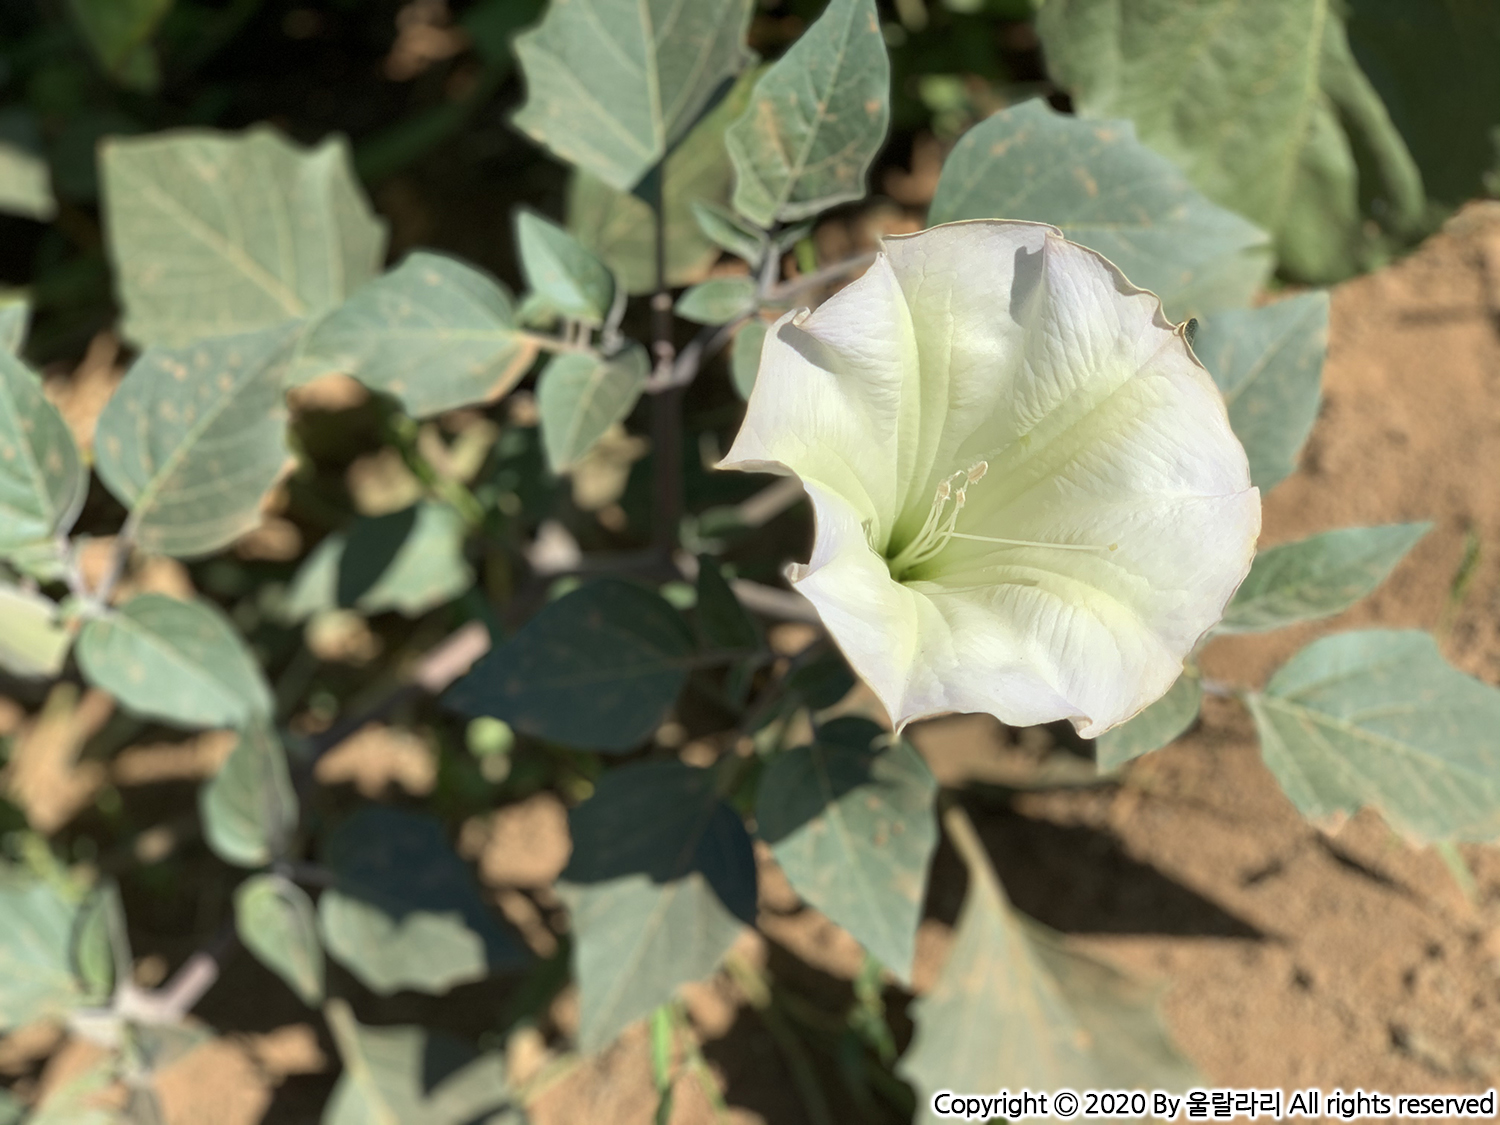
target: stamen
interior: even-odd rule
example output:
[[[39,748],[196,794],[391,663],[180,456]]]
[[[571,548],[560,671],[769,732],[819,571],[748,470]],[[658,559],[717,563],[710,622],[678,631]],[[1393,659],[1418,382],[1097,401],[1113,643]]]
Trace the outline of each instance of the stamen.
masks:
[[[950,538],[984,542],[1005,545],[1079,551],[1107,551],[1112,552],[1118,549],[1118,543],[1102,546],[1082,544],[1068,544],[994,537],[955,532],[950,533]]]

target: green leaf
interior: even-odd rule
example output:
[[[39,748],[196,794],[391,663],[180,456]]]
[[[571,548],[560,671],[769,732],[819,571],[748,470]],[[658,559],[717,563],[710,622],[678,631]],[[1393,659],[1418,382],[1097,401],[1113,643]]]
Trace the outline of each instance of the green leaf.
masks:
[[[515,1100],[507,1084],[504,1055],[494,1052],[477,1056],[471,1048],[441,1033],[414,1026],[371,1027],[358,1024],[345,1000],[333,999],[324,1011],[344,1068],[324,1111],[321,1125],[477,1125],[504,1125],[512,1119],[499,1112]]]
[[[758,303],[757,283],[749,277],[712,278],[687,290],[677,299],[675,313],[684,319],[706,325],[720,325],[748,316],[755,311]]]
[[[368,284],[313,328],[302,350],[299,377],[337,370],[348,372],[371,389],[396,398],[407,413],[419,418],[502,396],[522,378],[536,356],[536,347],[518,325],[511,298],[499,283],[477,269],[443,255],[419,251],[408,255],[399,267]]]
[[[519,209],[515,216],[517,245],[528,286],[551,310],[560,315],[596,324],[604,322],[614,300],[614,279],[608,268],[563,227],[529,210]]]
[[[582,352],[559,353],[550,359],[538,379],[536,394],[544,448],[552,472],[562,473],[574,467],[609,428],[629,415],[643,392],[650,374],[650,362],[644,348],[632,341],[623,352],[609,358]]]
[[[866,170],[884,142],[889,120],[890,66],[874,0],[831,0],[823,13],[758,81],[748,107],[727,131],[726,142],[736,172],[735,209],[761,227],[810,217],[834,205],[864,196]]]
[[[51,1088],[26,1121],[26,1125],[139,1125],[134,1121],[122,1118],[119,1110],[109,1104],[108,1090],[119,1080],[120,1056],[115,1052],[105,1052],[97,1061],[79,1073]]]
[[[283,854],[297,826],[299,814],[297,798],[291,782],[286,754],[272,726],[262,719],[240,730],[238,742],[217,774],[200,789],[200,812],[206,838],[212,850],[226,863],[249,868],[262,867]]]
[[[46,596],[0,581],[0,668],[14,675],[29,678],[51,678],[59,674],[66,662],[73,637],[59,619],[58,605]]]
[[[87,680],[113,695],[134,713],[185,726],[225,727],[242,725],[272,712],[272,696],[255,659],[232,624],[217,607],[200,599],[190,601],[150,593],[136,596],[114,611],[86,622],[78,640],[78,660]]]
[[[1400,227],[1419,220],[1423,206],[1420,176],[1382,105],[1351,56],[1339,10],[1330,0],[1271,0],[1246,7],[1235,0],[1207,0],[1186,9],[1170,0],[1057,0],[1040,9],[1037,25],[1053,77],[1071,93],[1078,113],[1094,118],[1131,118],[1144,142],[1173,161],[1204,194],[1274,233],[1282,263],[1308,280],[1336,280],[1358,266],[1362,244],[1360,193],[1383,198],[1376,210]],[[1366,169],[1357,165],[1355,147],[1365,156]]]
[[[485,658],[447,693],[447,705],[469,716],[485,715],[506,721],[519,732],[585,749],[620,752],[634,748],[662,722],[685,682],[693,659],[693,642],[679,614],[657,594],[618,579],[600,579],[551,603]]]
[[[541,24],[517,37],[513,46],[525,74],[528,99],[512,119],[517,127],[558,156],[624,192],[634,188],[688,132],[722,84],[740,72],[751,58],[744,42],[753,4],[745,0],[570,0],[551,3]]]
[[[731,371],[734,387],[741,398],[747,401],[754,387],[759,367],[765,337],[769,326],[760,318],[753,318],[740,327],[734,338],[731,353]]]
[[[722,249],[734,254],[754,267],[759,267],[769,246],[768,234],[747,222],[728,208],[710,200],[695,200],[692,205],[692,211],[700,231]]]
[[[1157,1014],[1154,995],[1110,967],[1069,949],[1058,935],[1016,913],[966,818],[949,816],[944,821],[969,870],[969,885],[948,958],[933,989],[914,1004],[915,1036],[896,1071],[917,1089],[918,1123],[940,1120],[930,1110],[932,1096],[939,1090],[979,1093],[1007,1089],[1184,1089],[1197,1083],[1197,1076],[1173,1046]]]
[[[7,1090],[0,1089],[0,1125],[19,1125],[26,1114],[27,1110],[26,1104]]]
[[[442,995],[455,986],[524,965],[529,958],[524,949],[498,924],[483,901],[469,869],[450,848],[442,823],[431,817],[378,806],[363,807],[332,833],[323,850],[324,863],[334,871],[335,885],[318,900],[319,924],[328,952],[371,989],[385,996],[407,988]]]
[[[693,209],[694,202],[728,203],[733,173],[724,142],[725,129],[747,102],[755,76],[747,72],[721,102],[702,119],[664,161],[663,204],[666,220],[666,270],[668,286],[686,285],[702,279],[719,256],[718,246],[700,230]],[[580,170],[571,178],[567,202],[567,225],[583,245],[601,258],[630,295],[653,292],[657,287],[655,268],[655,219],[650,204],[630,192],[618,190]]]
[[[88,475],[71,433],[57,409],[43,396],[41,380],[8,349],[0,350],[0,555],[50,539],[72,527],[87,494]]]
[[[129,524],[137,544],[144,549],[180,557],[197,557],[219,550],[259,524],[261,503],[287,466],[286,415],[282,387],[291,352],[292,336],[284,327],[246,335],[211,339],[181,348],[150,348],[136,360],[99,417],[95,440],[96,469],[107,487],[131,511]]]
[[[52,882],[0,865],[0,1034],[43,1019],[59,1017],[87,999],[69,961],[72,937],[79,910],[78,901]]]
[[[1108,731],[1097,739],[1095,744],[1096,764],[1100,773],[1110,772],[1143,755],[1166,746],[1188,730],[1198,716],[1202,705],[1201,676],[1195,668],[1188,667],[1165,695],[1126,722]]]
[[[1500,125],[1500,70],[1494,63],[1500,56],[1500,8],[1481,0],[1356,0],[1349,5],[1348,32],[1355,56],[1377,90],[1420,169],[1423,184],[1431,195],[1453,206],[1480,194],[1484,175],[1495,168],[1494,130]]]
[[[1301,650],[1272,677],[1263,692],[1248,696],[1266,763],[1298,810],[1311,819],[1337,821],[1365,806],[1376,807],[1395,830],[1420,841],[1463,839],[1488,840],[1500,834],[1500,746],[1494,734],[1500,727],[1500,692],[1454,669],[1444,661],[1432,638],[1423,632],[1367,630],[1326,637]]]
[[[1260,308],[1223,310],[1202,321],[1191,345],[1224,394],[1232,428],[1248,452],[1252,482],[1266,494],[1291,472],[1316,418],[1320,401],[1321,374],[1326,350],[1329,297],[1325,291],[1291,297]]]
[[[156,89],[160,81],[159,68],[149,39],[160,21],[172,7],[173,0],[69,0],[69,8],[79,29],[108,74],[126,88],[148,92]]]
[[[360,518],[347,533],[335,533],[321,542],[303,563],[294,578],[282,613],[287,620],[296,621],[335,607],[354,608],[367,614],[395,611],[412,618],[455,599],[474,584],[474,573],[463,551],[468,530],[461,517],[450,505],[424,500],[413,507],[382,516]]]
[[[23,296],[18,296],[14,291],[10,293],[0,292],[0,351],[8,352],[18,357],[25,342],[31,313],[30,302]]]
[[[27,148],[7,140],[0,140],[0,213],[12,214],[43,222],[53,220],[57,211],[57,203],[53,194],[48,166],[45,160]]]
[[[761,647],[761,634],[757,623],[741,603],[724,577],[717,562],[710,555],[700,555],[696,585],[697,593],[695,613],[699,633],[706,648],[733,652],[752,653]]]
[[[1263,284],[1271,265],[1267,235],[1246,220],[1208,201],[1169,161],[1136,140],[1134,127],[1127,121],[1086,121],[1056,113],[1038,98],[1001,111],[967,131],[946,160],[928,217],[933,224],[965,219],[1000,218],[1039,221],[1057,226],[1071,239],[1102,253],[1134,283],[1159,295],[1173,320],[1246,304]]]
[[[82,902],[74,924],[70,949],[70,960],[85,1001],[97,1005],[106,1004],[114,994],[117,983],[129,977],[133,964],[123,907],[118,887],[112,880],[97,885]]]
[[[278,975],[307,1005],[316,1006],[323,1001],[325,986],[325,968],[314,906],[308,895],[294,883],[277,874],[261,874],[250,877],[236,889],[234,899],[236,931],[242,943],[259,961]]]
[[[1337,614],[1374,590],[1416,543],[1433,527],[1426,522],[1334,530],[1260,551],[1216,630],[1223,633],[1259,632]]]
[[[572,811],[569,820],[574,851],[558,887],[571,912],[574,941],[574,969],[580,992],[579,1048],[588,1054],[604,1048],[629,1024],[671,999],[678,986],[712,974],[744,924],[754,924],[756,905],[756,869],[751,841],[738,814],[717,797],[713,772],[668,760],[631,765],[603,774],[592,797]]]
[[[874,744],[885,732],[867,720],[841,719],[822,727],[815,743],[781,753],[772,759],[761,782],[756,809],[759,836],[768,842],[796,892],[861,942],[867,951],[906,984],[910,982],[929,862],[939,838],[933,808],[937,785],[920,754],[904,740],[878,750]]]
[[[189,128],[140,138],[110,138],[102,143],[100,158],[105,226],[125,316],[123,328],[128,338],[145,345],[178,345],[200,337],[242,333],[330,311],[379,271],[387,235],[355,180],[345,140],[336,137],[309,151],[292,144],[268,126],[257,126],[239,135]]]

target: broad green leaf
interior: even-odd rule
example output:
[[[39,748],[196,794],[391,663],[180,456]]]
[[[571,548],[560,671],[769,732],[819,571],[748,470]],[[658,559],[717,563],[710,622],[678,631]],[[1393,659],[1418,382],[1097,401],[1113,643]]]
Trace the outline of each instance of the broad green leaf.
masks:
[[[44,222],[49,221],[56,215],[57,203],[52,191],[48,166],[45,160],[25,147],[7,140],[0,140],[0,213],[12,214]]]
[[[671,999],[678,986],[712,974],[744,924],[754,924],[756,906],[756,869],[751,841],[738,814],[717,797],[714,772],[670,761],[630,765],[603,774],[593,795],[569,814],[573,851],[559,888],[572,913],[574,969],[580,992],[579,1047],[588,1054],[606,1047],[626,1026]]]
[[[359,519],[347,533],[334,533],[319,544],[300,567],[294,579],[283,611],[287,620],[301,620],[318,612],[343,606],[371,614],[395,610],[411,618],[453,600],[474,584],[474,573],[463,552],[467,529],[460,515],[447,504],[425,501],[396,513]]]
[[[345,1000],[335,999],[328,1003],[325,1013],[344,1068],[321,1118],[322,1125],[507,1125],[512,1119],[500,1112],[515,1101],[507,1083],[504,1055],[494,1052],[477,1056],[471,1048],[441,1033],[414,1026],[372,1027],[358,1024]]]
[[[80,910],[77,900],[49,881],[0,865],[0,1034],[43,1019],[62,1016],[87,999],[70,963],[71,936]]]
[[[740,72],[751,58],[744,42],[753,4],[744,0],[554,0],[541,23],[515,39],[514,48],[525,75],[528,99],[512,119],[517,127],[560,157],[624,192],[634,188],[688,132],[722,84]]]
[[[536,394],[544,449],[552,472],[564,472],[576,465],[611,426],[628,416],[644,391],[650,372],[650,361],[643,347],[632,342],[625,350],[608,359],[588,352],[559,353],[549,360],[538,379]]]
[[[1420,220],[1423,204],[1420,176],[1384,108],[1350,54],[1339,8],[1329,0],[1268,0],[1248,6],[1233,0],[1208,0],[1185,7],[1171,0],[1051,0],[1039,10],[1038,25],[1052,76],[1072,94],[1077,111],[1087,117],[1132,119],[1143,142],[1173,161],[1205,195],[1273,232],[1282,264],[1309,280],[1334,280],[1357,268],[1362,250],[1360,194],[1382,198],[1377,211],[1399,228]],[[1362,150],[1368,168],[1362,184],[1354,146]]]
[[[1500,741],[1500,691],[1457,671],[1443,659],[1431,637],[1423,632],[1370,630],[1331,635],[1306,646],[1273,676],[1263,691],[1247,697],[1260,735],[1263,758],[1292,802],[1309,819],[1337,821],[1365,806],[1375,807],[1395,830],[1418,840],[1491,839],[1500,834]]]
[[[879,750],[874,744],[885,731],[863,719],[842,719],[821,728],[816,742],[774,756],[762,779],[756,807],[758,834],[768,842],[796,893],[858,939],[867,951],[906,984],[910,980],[929,864],[939,833],[933,809],[937,785],[920,754],[904,740]]]
[[[69,0],[68,6],[79,29],[109,75],[126,88],[148,92],[156,89],[160,81],[158,62],[149,40],[156,27],[172,6],[173,0]]]
[[[289,463],[283,381],[291,353],[292,335],[280,327],[247,335],[209,339],[181,348],[150,348],[134,362],[100,416],[95,437],[96,468],[103,482],[130,511],[129,525],[138,545],[147,550],[180,557],[197,557],[219,550],[259,524],[261,503]]]
[[[240,940],[259,961],[278,975],[307,1005],[316,1006],[322,1002],[324,995],[325,969],[323,951],[320,944],[314,905],[306,892],[283,876],[275,874],[258,874],[243,882],[235,891],[234,902],[236,930]]]
[[[1223,310],[1202,321],[1191,345],[1224,394],[1232,428],[1246,449],[1253,483],[1265,494],[1292,472],[1317,415],[1320,400],[1321,374],[1326,350],[1329,297],[1325,291],[1291,297],[1260,308]]]
[[[105,225],[129,339],[145,345],[179,345],[200,337],[243,333],[330,311],[379,270],[387,235],[355,180],[345,140],[334,138],[309,151],[293,144],[269,127],[257,126],[239,134],[189,128],[140,138],[109,138],[100,153]]]
[[[586,749],[620,752],[633,749],[662,722],[685,682],[693,659],[692,639],[678,613],[657,594],[618,579],[600,579],[549,604],[515,634],[494,649],[448,692],[447,705],[469,716],[484,715],[502,719],[521,733]]]
[[[1168,745],[1185,732],[1198,717],[1202,703],[1201,677],[1195,668],[1188,667],[1165,695],[1126,722],[1106,732],[1095,741],[1096,765],[1100,773],[1113,771],[1131,760]]]
[[[31,312],[30,303],[24,296],[19,296],[14,291],[10,293],[0,293],[0,349],[18,357],[25,342]]]
[[[677,299],[675,313],[684,319],[706,325],[721,325],[747,316],[754,312],[758,302],[757,283],[750,277],[727,277],[710,279],[687,290]]]
[[[87,494],[88,475],[71,432],[56,408],[43,396],[41,380],[9,349],[0,349],[0,554],[49,540],[72,527]]]
[[[731,351],[731,373],[734,387],[741,398],[747,400],[755,384],[768,325],[760,318],[753,318],[740,327],[735,336]]]
[[[597,324],[605,320],[614,299],[614,280],[608,268],[563,227],[536,213],[523,209],[516,212],[516,239],[522,267],[529,287],[545,305],[559,315]]]
[[[302,350],[300,372],[311,375],[337,369],[351,374],[373,390],[395,397],[410,415],[421,417],[503,396],[522,378],[536,356],[536,347],[518,325],[512,301],[502,286],[482,272],[447,256],[420,251],[410,254],[398,268],[368,284],[314,328]]]
[[[969,870],[968,888],[950,951],[935,986],[912,1007],[915,1035],[896,1071],[917,1089],[917,1123],[941,1120],[931,1111],[931,1097],[940,1090],[977,1093],[1009,1090],[1163,1089],[1179,1091],[1197,1083],[1197,1076],[1172,1044],[1157,1013],[1154,994],[1108,966],[1069,949],[1060,936],[1015,912],[968,820],[950,815],[944,821]]]
[[[728,208],[710,200],[695,200],[692,205],[693,215],[701,232],[721,248],[739,257],[753,267],[759,267],[769,246],[767,233],[753,226]]]
[[[697,592],[695,614],[698,630],[705,647],[730,652],[754,653],[761,645],[761,632],[755,620],[742,605],[723,575],[717,562],[710,555],[701,555],[698,560],[699,566],[696,584]]]
[[[1245,219],[1210,202],[1166,159],[1139,142],[1129,121],[1087,121],[1056,113],[1037,98],[999,112],[967,131],[946,159],[928,218],[934,224],[964,219],[1001,218],[1046,222],[1059,227],[1068,237],[1105,255],[1135,284],[1158,294],[1173,320],[1249,303],[1272,266],[1267,235]]]
[[[864,196],[866,170],[884,142],[889,121],[890,66],[874,0],[830,0],[823,13],[758,81],[748,107],[727,131],[726,142],[736,172],[735,209],[761,227],[810,217],[836,204]]]
[[[129,977],[133,963],[123,907],[118,887],[113,881],[106,881],[95,887],[82,902],[73,926],[70,944],[70,960],[86,1002],[96,1005],[108,1003],[115,991],[116,983]]]
[[[138,714],[185,726],[218,727],[238,726],[272,713],[271,694],[257,663],[232,623],[213,604],[197,599],[190,601],[149,593],[136,596],[117,609],[86,621],[78,640],[78,661],[87,680],[114,695],[125,707]]]
[[[1260,551],[1254,560],[1250,572],[1231,601],[1216,631],[1226,633],[1262,632],[1339,613],[1374,590],[1406,554],[1431,528],[1431,523],[1411,523],[1362,528],[1338,529]]]
[[[1495,170],[1494,130],[1500,126],[1500,70],[1494,63],[1500,56],[1500,8],[1485,0],[1356,0],[1348,6],[1348,33],[1356,59],[1378,92],[1418,165],[1427,193],[1452,206],[1480,194],[1484,175]]]
[[[334,871],[335,883],[318,901],[319,923],[327,951],[371,989],[385,996],[409,988],[441,995],[455,986],[526,964],[526,950],[497,923],[487,907],[466,864],[452,851],[441,823],[434,818],[378,806],[368,806],[355,813],[330,836],[323,850],[324,863]]]
[[[71,632],[60,622],[57,604],[45,595],[29,591],[0,580],[0,669],[17,676],[50,678],[59,674],[64,666],[72,640]]]
[[[733,175],[724,142],[724,131],[747,102],[755,76],[747,72],[720,103],[702,119],[664,161],[663,203],[666,219],[666,279],[669,286],[687,285],[702,279],[719,256],[718,246],[699,229],[692,206],[696,202],[728,203]],[[585,247],[598,254],[631,296],[651,292],[657,288],[655,269],[655,220],[651,205],[630,192],[618,190],[580,170],[571,178],[567,202],[567,225]]]
[[[212,850],[226,863],[249,868],[262,867],[283,854],[297,826],[300,808],[292,786],[286,754],[277,735],[266,720],[256,720],[239,732],[239,740],[218,773],[200,789],[200,813],[206,838]]]

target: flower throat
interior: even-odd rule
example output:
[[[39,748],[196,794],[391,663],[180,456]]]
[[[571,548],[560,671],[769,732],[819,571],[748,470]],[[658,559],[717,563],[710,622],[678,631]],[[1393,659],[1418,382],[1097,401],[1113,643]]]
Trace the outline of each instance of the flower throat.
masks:
[[[942,480],[937,487],[929,513],[921,529],[896,556],[887,560],[891,578],[899,581],[915,568],[934,559],[954,539],[990,543],[1005,546],[1040,548],[1069,551],[1115,551],[1119,544],[1103,546],[1055,543],[996,537],[960,532],[956,530],[958,518],[965,505],[968,487],[981,481],[988,471],[988,461],[981,460],[969,469],[959,471]]]

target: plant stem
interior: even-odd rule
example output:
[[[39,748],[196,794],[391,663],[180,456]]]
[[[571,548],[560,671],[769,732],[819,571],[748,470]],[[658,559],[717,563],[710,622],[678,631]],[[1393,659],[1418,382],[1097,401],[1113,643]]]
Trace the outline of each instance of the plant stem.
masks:
[[[816,289],[847,274],[866,268],[876,260],[876,252],[868,252],[844,260],[788,281],[770,289],[766,296],[768,301],[774,303],[789,303],[790,299],[808,291]]]
[[[656,290],[651,299],[652,352],[655,363],[654,378],[664,389],[652,397],[651,431],[654,478],[653,547],[663,557],[669,559],[677,539],[682,510],[681,460],[682,454],[682,399],[685,388],[672,378],[676,353],[673,338],[672,298],[667,283],[666,260],[666,228],[663,198],[664,166],[657,169],[652,201],[655,224],[655,260]]]

